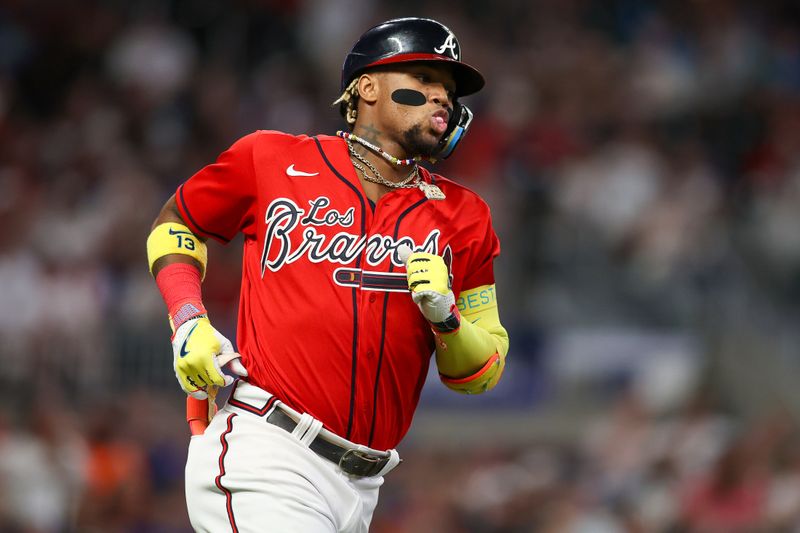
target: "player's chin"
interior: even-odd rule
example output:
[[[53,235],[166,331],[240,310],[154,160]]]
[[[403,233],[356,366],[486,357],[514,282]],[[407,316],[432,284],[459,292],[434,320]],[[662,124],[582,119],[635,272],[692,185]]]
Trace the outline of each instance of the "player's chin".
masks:
[[[429,134],[431,138],[434,145],[438,145],[438,144],[444,137],[444,133],[439,131],[432,128],[429,130]]]
[[[424,143],[424,147],[418,150],[418,155],[425,157],[429,157],[433,156],[436,152],[438,148],[440,139],[438,135],[434,135],[429,138],[428,142]]]
[[[407,152],[415,156],[430,157],[436,152],[442,135],[430,128],[424,128],[418,125],[406,131],[404,135],[405,147]]]
[[[430,136],[429,149],[430,153],[426,155],[433,155],[438,149],[441,142],[443,138],[443,135],[437,132],[432,132]]]

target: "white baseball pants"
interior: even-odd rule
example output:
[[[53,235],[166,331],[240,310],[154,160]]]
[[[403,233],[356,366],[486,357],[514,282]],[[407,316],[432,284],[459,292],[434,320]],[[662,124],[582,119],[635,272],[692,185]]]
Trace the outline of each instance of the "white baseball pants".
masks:
[[[214,417],[205,433],[191,438],[186,468],[186,497],[190,520],[196,532],[264,533],[367,533],[384,477],[353,478],[341,472],[335,464],[319,456],[296,436],[267,422],[264,418],[226,405]]]

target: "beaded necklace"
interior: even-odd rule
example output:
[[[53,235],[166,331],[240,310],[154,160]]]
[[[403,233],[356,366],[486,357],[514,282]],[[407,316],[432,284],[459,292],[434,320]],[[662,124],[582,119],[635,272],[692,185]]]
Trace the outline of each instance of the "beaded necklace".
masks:
[[[418,167],[416,164],[406,178],[399,182],[393,182],[383,177],[374,165],[368,159],[357,153],[349,139],[346,139],[349,151],[351,155],[366,166],[372,174],[371,176],[363,166],[355,161],[351,161],[355,168],[358,169],[366,180],[374,183],[381,184],[390,188],[411,188],[418,187],[421,180],[418,171]]]
[[[351,155],[351,161],[354,167],[360,171],[365,180],[395,189],[404,188],[419,188],[428,199],[439,200],[444,200],[446,197],[439,187],[432,183],[426,183],[420,175],[416,161],[423,159],[419,157],[401,160],[387,153],[379,147],[372,144],[351,133],[341,131],[337,131],[337,135],[344,139]],[[352,140],[357,142],[377,153],[393,164],[400,166],[414,165],[408,176],[401,181],[396,183],[384,178],[369,160],[354,150]],[[357,160],[364,164],[366,168],[353,159]],[[367,172],[367,168],[372,172],[372,176]]]
[[[418,156],[413,158],[399,159],[385,151],[381,148],[350,132],[346,132],[339,130],[336,134],[347,141],[355,141],[378,154],[391,163],[398,166],[410,166],[423,159],[424,158]]]

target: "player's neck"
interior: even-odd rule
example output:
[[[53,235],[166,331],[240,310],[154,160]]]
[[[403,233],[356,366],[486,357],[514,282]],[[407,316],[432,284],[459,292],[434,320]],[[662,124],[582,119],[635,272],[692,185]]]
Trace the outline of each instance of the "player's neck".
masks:
[[[396,159],[404,159],[408,157],[401,146],[397,143],[392,141],[373,124],[357,124],[352,133],[360,139],[367,141],[363,144],[356,141],[352,143],[355,150],[373,164],[384,178],[393,182],[400,182],[408,176],[411,166],[394,164],[374,149],[366,147],[369,145],[388,154]]]
[[[353,148],[358,154],[367,159],[380,174],[380,176],[392,182],[399,183],[407,178],[412,168],[405,166],[399,167],[388,162],[381,156],[366,148],[353,142]]]

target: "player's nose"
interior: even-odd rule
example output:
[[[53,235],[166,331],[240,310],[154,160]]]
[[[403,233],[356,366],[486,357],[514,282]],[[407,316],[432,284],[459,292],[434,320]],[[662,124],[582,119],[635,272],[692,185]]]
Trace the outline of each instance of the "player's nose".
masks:
[[[447,107],[448,108],[452,107],[448,90],[441,84],[435,84],[431,87],[431,91],[429,94],[429,99],[434,103],[443,107]]]

